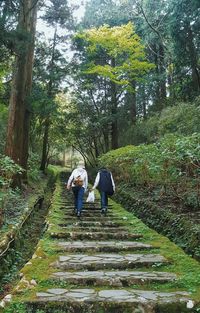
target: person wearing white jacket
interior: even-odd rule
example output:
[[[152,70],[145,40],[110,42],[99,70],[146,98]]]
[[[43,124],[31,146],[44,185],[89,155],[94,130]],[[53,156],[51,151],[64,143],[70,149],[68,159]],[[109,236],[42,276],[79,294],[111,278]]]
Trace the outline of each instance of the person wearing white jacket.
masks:
[[[78,218],[79,216],[80,218],[83,205],[83,198],[84,194],[87,190],[88,184],[88,175],[86,169],[85,171],[85,166],[83,162],[79,162],[79,163],[76,169],[74,169],[69,178],[67,184],[67,188],[69,191],[72,187],[72,190],[74,195],[74,199],[75,211],[77,215]]]

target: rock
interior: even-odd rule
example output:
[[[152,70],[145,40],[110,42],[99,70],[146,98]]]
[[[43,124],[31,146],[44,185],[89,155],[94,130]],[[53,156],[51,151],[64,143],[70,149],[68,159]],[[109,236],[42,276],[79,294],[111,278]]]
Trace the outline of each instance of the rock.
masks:
[[[37,283],[33,278],[30,282],[30,284],[36,286],[37,284]]]
[[[190,299],[187,303],[186,307],[189,309],[192,309],[194,306],[194,302],[191,300]]]
[[[3,300],[6,302],[10,302],[12,300],[12,296],[13,295],[9,294],[5,296]]]
[[[0,303],[0,307],[3,308],[5,307],[6,303],[3,299]]]

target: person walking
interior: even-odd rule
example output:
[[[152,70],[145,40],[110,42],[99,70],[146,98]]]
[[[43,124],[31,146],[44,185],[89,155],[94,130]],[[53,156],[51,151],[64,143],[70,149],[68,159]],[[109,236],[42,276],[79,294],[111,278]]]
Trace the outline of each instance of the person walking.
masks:
[[[76,169],[73,170],[68,180],[67,184],[67,188],[69,191],[72,187],[72,189],[74,196],[74,201],[75,211],[77,215],[78,218],[79,216],[80,218],[83,205],[83,198],[84,194],[87,190],[88,184],[88,175],[86,169],[85,171],[85,166],[83,161],[80,161]]]
[[[105,168],[101,168],[97,174],[92,190],[96,189],[97,187],[100,192],[101,198],[101,212],[102,214],[106,214],[108,207],[108,196],[112,196],[114,194],[115,190],[115,184],[113,178],[112,173]]]

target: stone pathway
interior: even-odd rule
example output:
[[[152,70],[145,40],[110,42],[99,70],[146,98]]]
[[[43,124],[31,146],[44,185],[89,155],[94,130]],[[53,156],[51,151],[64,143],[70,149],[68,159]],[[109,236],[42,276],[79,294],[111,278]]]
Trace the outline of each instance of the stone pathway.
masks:
[[[119,216],[110,205],[107,217],[101,216],[98,202],[95,209],[90,205],[86,204],[81,219],[77,220],[69,199],[66,201],[66,193],[62,187],[60,200],[53,199],[54,209],[50,211],[49,226],[45,236],[46,243],[43,248],[39,245],[35,255],[25,268],[21,283],[16,289],[16,293],[22,293],[27,280],[31,290],[29,296],[25,295],[24,302],[27,308],[27,312],[84,313],[175,313],[189,312],[186,307],[187,303],[191,301],[189,293],[182,290],[174,292],[165,292],[149,289],[154,284],[167,284],[177,280],[177,275],[164,270],[165,266],[171,264],[169,260],[159,254],[159,247],[154,247],[150,244],[142,242],[142,233],[134,233],[127,230],[128,221]],[[44,271],[45,278],[39,284],[35,274],[41,266],[40,271]],[[31,283],[26,276],[27,272],[34,282],[35,287],[31,287]],[[48,250],[48,257],[44,257],[40,250]],[[45,271],[48,267],[51,272],[47,275]],[[48,288],[46,281],[50,284]],[[35,270],[30,268],[35,266]],[[158,271],[161,266],[162,270]]]

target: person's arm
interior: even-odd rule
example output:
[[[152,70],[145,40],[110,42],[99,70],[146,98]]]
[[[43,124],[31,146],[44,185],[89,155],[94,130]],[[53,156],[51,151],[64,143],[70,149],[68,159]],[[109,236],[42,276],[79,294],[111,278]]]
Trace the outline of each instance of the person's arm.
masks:
[[[99,183],[100,178],[100,174],[98,171],[98,173],[95,180],[94,185],[93,184],[92,190],[96,189]]]
[[[73,180],[74,176],[74,171],[73,171],[68,180],[67,185],[67,189],[69,190],[71,188],[71,184]]]
[[[85,191],[87,191],[88,185],[88,175],[86,170],[85,181]]]
[[[114,192],[115,190],[115,185],[112,174],[110,172],[111,175],[111,179]]]

